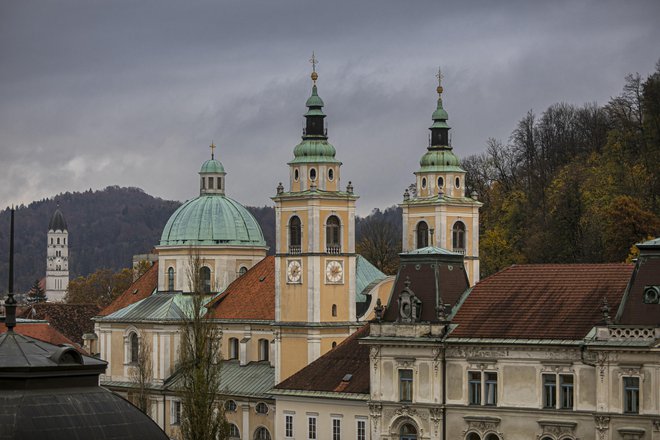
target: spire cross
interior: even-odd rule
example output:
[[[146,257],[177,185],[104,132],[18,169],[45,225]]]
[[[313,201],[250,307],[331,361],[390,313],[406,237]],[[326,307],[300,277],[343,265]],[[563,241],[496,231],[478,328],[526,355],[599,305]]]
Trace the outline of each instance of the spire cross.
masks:
[[[211,159],[214,159],[214,151],[216,147],[216,146],[212,140],[211,146],[210,144],[209,148],[211,149]]]
[[[308,61],[311,63],[312,63],[313,68],[313,72],[315,72],[315,68],[317,63],[318,65],[318,60],[316,59],[314,51],[313,50],[312,58]]]
[[[444,77],[441,71],[441,70],[440,66],[438,69],[438,73],[435,75],[438,80],[437,94],[441,95],[443,91],[443,88],[441,84],[442,80]]]

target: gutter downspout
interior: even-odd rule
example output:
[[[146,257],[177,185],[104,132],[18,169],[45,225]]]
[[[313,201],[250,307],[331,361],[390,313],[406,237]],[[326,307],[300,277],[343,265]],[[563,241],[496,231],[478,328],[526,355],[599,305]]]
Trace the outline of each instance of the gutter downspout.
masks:
[[[443,388],[442,399],[442,440],[446,440],[446,429],[447,425],[446,416],[446,384],[447,380],[446,365],[446,343],[443,343],[442,362],[442,371],[443,369],[442,378],[442,384]]]

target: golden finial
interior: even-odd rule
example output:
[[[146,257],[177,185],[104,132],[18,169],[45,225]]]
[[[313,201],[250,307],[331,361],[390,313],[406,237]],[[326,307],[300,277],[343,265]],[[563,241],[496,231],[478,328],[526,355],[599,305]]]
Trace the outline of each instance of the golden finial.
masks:
[[[214,159],[214,151],[216,147],[216,146],[213,141],[212,139],[212,142],[210,146],[209,147],[211,150],[211,159]]]
[[[309,60],[310,64],[311,62],[313,67],[313,71],[311,74],[311,78],[313,81],[315,86],[318,75],[315,69],[317,64],[318,64],[318,60],[315,56],[314,50],[312,56],[313,57]]]
[[[436,74],[436,78],[438,78],[438,85],[437,90],[436,88],[438,94],[441,95],[443,91],[443,88],[441,84],[443,77],[440,66],[438,69],[438,73]]]

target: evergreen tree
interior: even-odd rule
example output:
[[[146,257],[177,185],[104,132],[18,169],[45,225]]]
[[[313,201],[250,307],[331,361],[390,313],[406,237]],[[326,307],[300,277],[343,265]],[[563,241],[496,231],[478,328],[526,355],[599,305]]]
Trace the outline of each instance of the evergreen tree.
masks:
[[[28,296],[28,303],[33,304],[47,301],[47,297],[44,290],[40,285],[40,281],[37,279],[30,290]]]

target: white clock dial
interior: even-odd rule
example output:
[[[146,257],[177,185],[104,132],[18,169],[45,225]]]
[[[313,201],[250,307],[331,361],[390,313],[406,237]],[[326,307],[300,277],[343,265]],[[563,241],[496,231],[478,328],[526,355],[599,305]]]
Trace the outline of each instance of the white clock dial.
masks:
[[[288,282],[293,283],[298,283],[301,281],[302,269],[301,264],[299,260],[293,260],[288,263],[287,270],[287,276]]]
[[[343,269],[342,262],[334,260],[328,262],[326,266],[326,278],[328,282],[334,283],[338,283],[342,281],[343,277]]]

